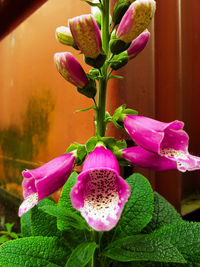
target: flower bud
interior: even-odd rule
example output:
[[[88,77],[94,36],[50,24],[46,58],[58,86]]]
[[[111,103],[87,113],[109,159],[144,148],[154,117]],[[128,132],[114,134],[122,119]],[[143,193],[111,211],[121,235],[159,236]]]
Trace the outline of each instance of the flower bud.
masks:
[[[100,9],[96,6],[91,6],[91,13],[96,21],[98,25],[99,28],[101,28],[101,13]],[[99,0],[94,0],[91,2],[96,3],[98,4],[99,2]]]
[[[145,30],[151,21],[152,18],[155,12],[156,6],[156,2],[153,0],[136,0],[136,1],[132,3],[126,12],[121,21],[117,30],[116,34],[116,38],[126,43],[130,43],[133,40],[141,33]]]
[[[129,1],[119,0],[114,6],[113,12],[113,16],[112,18],[113,22],[115,25],[119,24],[123,16],[129,7],[130,6],[130,2]]]
[[[132,59],[138,55],[138,53],[140,53],[146,46],[150,36],[150,32],[147,30],[146,30],[138,36],[135,40],[133,40],[130,46],[127,51],[127,53],[129,57],[129,59]]]
[[[101,54],[102,50],[102,45],[100,33],[98,26],[95,20],[91,14],[87,14],[89,15],[84,15],[73,18],[69,20],[69,26],[74,40],[76,44],[83,54],[87,57],[95,59]]]
[[[74,85],[79,88],[83,88],[88,82],[88,79],[83,69],[79,63],[71,53],[67,52],[64,52],[60,53],[56,53],[54,56],[54,60],[58,70],[63,77],[68,81]]]
[[[56,39],[61,43],[65,45],[72,46],[76,45],[75,44],[74,40],[73,39],[72,35],[69,28],[64,26],[61,26],[56,28]]]

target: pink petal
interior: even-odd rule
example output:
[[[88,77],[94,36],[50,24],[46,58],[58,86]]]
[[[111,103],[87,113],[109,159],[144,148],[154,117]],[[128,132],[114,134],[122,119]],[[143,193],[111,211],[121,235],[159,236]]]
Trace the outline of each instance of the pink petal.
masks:
[[[135,147],[130,147],[122,150],[122,156],[128,161],[132,164],[139,167],[157,171],[161,171],[171,169],[176,169],[177,167],[177,163],[167,158],[156,153],[150,152],[138,146],[133,146]]]

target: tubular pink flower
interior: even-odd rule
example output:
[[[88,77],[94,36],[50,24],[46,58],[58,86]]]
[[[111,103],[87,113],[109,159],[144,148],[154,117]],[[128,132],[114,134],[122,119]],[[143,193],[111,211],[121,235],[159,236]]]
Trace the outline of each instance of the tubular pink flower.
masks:
[[[85,56],[91,58],[95,59],[96,58],[101,54],[102,50],[102,45],[100,32],[97,24],[95,20],[91,14],[87,14],[89,15],[83,15],[73,18],[69,20],[69,26],[74,40],[77,46]]]
[[[129,43],[142,33],[147,27],[151,21],[151,20],[154,15],[156,7],[156,2],[153,0],[135,0],[130,6],[124,15],[121,21],[117,30],[116,35],[117,39],[119,39],[125,42],[125,43]]]
[[[120,217],[124,204],[128,199],[130,195],[130,188],[128,184],[120,176],[119,164],[118,164],[117,160],[112,152],[101,145],[96,147],[88,156],[85,161],[83,167],[81,174],[77,177],[77,181],[71,191],[71,198],[72,204],[75,209],[79,210],[81,214],[86,220],[91,227],[97,231],[107,231],[113,228],[117,223]]]
[[[40,167],[32,170],[24,170],[22,173],[24,179],[22,183],[24,200],[20,206],[18,215],[21,216],[26,212],[36,205],[40,200],[45,198],[49,196],[56,191],[65,184],[72,171],[74,164],[75,160],[75,156],[73,152],[64,154],[54,159]]]
[[[129,59],[132,59],[138,55],[138,53],[140,53],[146,46],[148,42],[150,36],[150,32],[147,30],[146,30],[140,34],[135,40],[133,40],[130,46],[127,50],[127,53],[129,57]]]
[[[54,56],[54,60],[58,70],[61,75],[68,81],[74,85],[79,88],[83,88],[88,82],[88,79],[83,69],[79,63],[74,57],[71,53],[67,52],[62,52],[60,53],[56,53]]]
[[[184,123],[178,120],[168,123],[161,122],[153,119],[141,116],[131,115],[126,115],[124,119],[124,126],[126,130],[129,134],[133,141],[142,148],[147,151],[151,152],[156,153],[157,156],[148,154],[141,150],[133,149],[134,153],[144,153],[144,160],[151,157],[156,159],[164,165],[166,163],[166,170],[170,166],[169,161],[164,162],[160,157],[176,162],[176,167],[178,170],[183,172],[187,170],[191,171],[192,170],[200,169],[200,158],[189,154],[188,150],[188,146],[189,138],[187,134],[183,129]],[[173,163],[171,168],[173,169]],[[132,156],[135,158],[135,155]],[[165,169],[163,166],[162,169]]]

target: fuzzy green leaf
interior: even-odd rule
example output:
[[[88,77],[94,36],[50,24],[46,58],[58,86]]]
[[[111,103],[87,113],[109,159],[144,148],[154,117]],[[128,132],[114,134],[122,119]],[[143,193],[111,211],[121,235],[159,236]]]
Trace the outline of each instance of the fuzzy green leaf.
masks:
[[[129,177],[126,181],[131,187],[131,195],[128,201],[125,205],[121,218],[115,230],[114,237],[119,238],[131,235],[131,234],[140,232],[149,222],[151,220],[153,211],[153,194],[151,186],[147,179],[143,176],[137,173],[135,173]]]
[[[136,235],[134,236],[130,236],[116,241],[108,245],[106,249],[103,251],[103,255],[115,260],[124,262],[133,261],[147,261],[164,262],[183,263],[187,263],[183,257],[177,249],[173,245],[161,238],[150,235]]]
[[[81,230],[85,229],[90,230],[90,228],[87,224],[85,220],[79,215],[66,209],[66,208],[55,206],[48,206],[48,205],[41,208],[42,210],[50,215],[54,216],[59,220],[59,224],[58,229],[63,231],[64,230],[68,230],[72,228],[75,228]]]
[[[161,237],[163,239],[167,240],[172,244],[177,247],[177,248],[188,261],[196,263],[200,263],[200,223],[195,223],[183,221],[177,221],[176,223],[166,226],[163,227],[153,232],[153,235],[157,237]]]
[[[62,230],[67,230],[71,228],[71,226],[69,226],[70,219],[71,217],[71,223],[74,222],[74,228],[76,224],[75,221],[82,221],[82,223],[83,227],[87,228],[87,226],[85,222],[80,215],[79,211],[75,210],[72,205],[71,202],[70,193],[72,188],[76,181],[76,179],[78,175],[76,172],[73,172],[68,179],[63,188],[61,194],[58,205],[59,210],[60,209],[62,209],[63,213],[68,217],[68,220],[63,219],[60,215],[60,217],[57,217],[57,226],[59,230],[64,231]],[[72,218],[76,218],[74,217],[78,218],[77,220]]]
[[[56,237],[48,237],[38,236],[36,237],[29,237],[18,239],[4,243],[0,248],[0,266],[5,267],[22,267],[26,266],[28,267],[37,266],[44,267],[48,266],[55,267],[64,266],[66,261],[67,255],[66,249],[60,242]]]
[[[162,226],[171,224],[182,219],[180,215],[170,203],[164,198],[156,192],[154,192],[154,209],[152,218],[148,225],[144,228],[142,232],[145,233],[149,233],[155,230],[156,229],[163,227]]]
[[[33,236],[54,236],[58,234],[59,232],[57,228],[57,223],[56,218],[46,213],[39,208],[42,207],[46,205],[50,205],[52,206],[56,205],[55,202],[52,201],[48,199],[44,199],[40,201],[37,206],[33,207],[31,211],[31,232]]]
[[[78,267],[76,266],[82,267],[86,265],[90,260],[92,257],[94,253],[96,248],[97,248],[97,244],[94,242],[85,242],[81,244],[75,249],[74,250],[70,256],[65,266],[66,267]]]
[[[71,211],[79,213],[73,208],[73,207],[71,203],[70,193],[73,186],[76,182],[76,179],[79,173],[73,172],[70,176],[67,181],[63,187],[59,201],[58,206],[58,207],[62,207],[66,209]]]
[[[4,243],[5,242],[10,240],[10,238],[9,237],[5,235],[1,235],[0,238],[0,244]]]
[[[31,230],[31,210],[29,210],[29,211],[23,214],[20,219],[21,228],[21,232],[23,237],[28,237],[32,235]]]

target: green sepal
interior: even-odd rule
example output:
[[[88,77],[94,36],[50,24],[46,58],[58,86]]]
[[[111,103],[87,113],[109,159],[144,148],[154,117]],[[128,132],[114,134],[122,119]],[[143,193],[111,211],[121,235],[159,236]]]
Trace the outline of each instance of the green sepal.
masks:
[[[110,67],[114,70],[119,70],[117,69],[121,68],[127,64],[129,60],[129,55],[128,57],[127,51],[125,51],[119,54],[114,56],[110,62]]]
[[[88,76],[92,79],[98,79],[103,76],[100,75],[100,73],[99,69],[95,68],[94,68],[90,70]]]
[[[117,128],[123,128],[123,122],[125,115],[137,115],[138,113],[138,112],[132,109],[126,109],[126,105],[124,104],[122,105],[115,110],[113,116],[112,115],[112,120],[114,124]]]
[[[86,149],[88,154],[94,150],[96,146],[97,142],[98,144],[99,139],[96,137],[91,137],[86,143]]]
[[[97,58],[84,57],[85,63],[95,68],[96,68],[100,69],[103,65],[106,59],[106,56],[103,52],[97,56]]]
[[[109,112],[106,111],[105,116],[105,123],[111,123],[112,121],[112,117],[109,113]]]
[[[94,79],[90,79],[89,77],[89,81],[84,87],[80,88],[77,87],[77,91],[82,94],[89,98],[94,98],[96,94],[97,91],[96,87],[96,83]]]
[[[76,151],[76,158],[75,162],[77,165],[81,165],[85,159],[85,158],[87,154],[86,148],[85,145],[77,143],[76,141],[75,143],[71,144],[67,149],[65,153],[69,153],[73,151]]]
[[[123,41],[119,39],[117,39],[116,34],[116,30],[114,30],[111,35],[111,38],[109,44],[110,49],[111,53],[115,55],[119,54],[124,51],[127,50],[131,43],[126,43]]]
[[[130,2],[122,0],[119,0],[114,6],[113,12],[113,16],[112,18],[113,22],[115,25],[119,24],[123,16],[129,7],[130,6]]]

